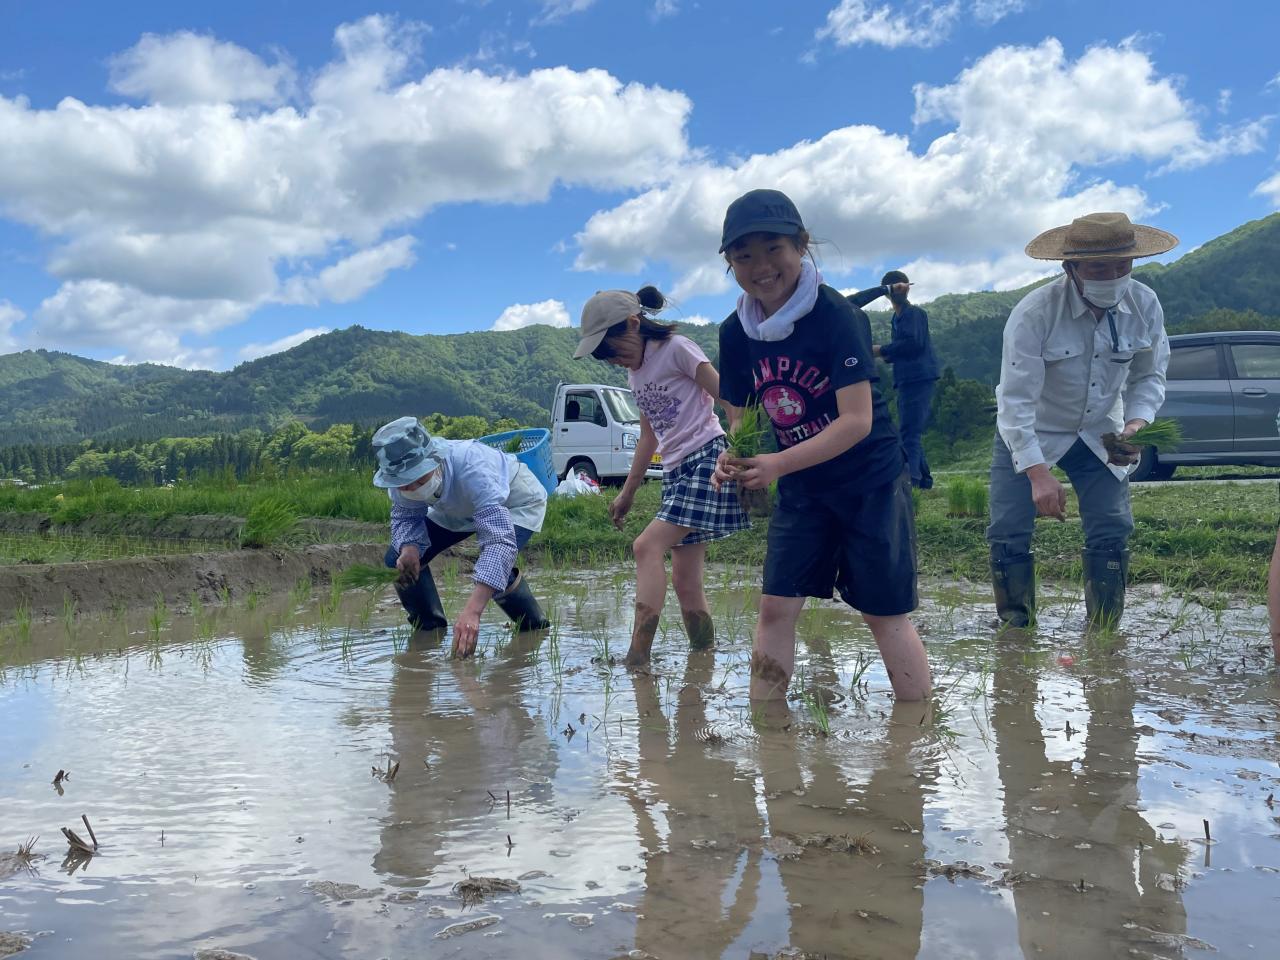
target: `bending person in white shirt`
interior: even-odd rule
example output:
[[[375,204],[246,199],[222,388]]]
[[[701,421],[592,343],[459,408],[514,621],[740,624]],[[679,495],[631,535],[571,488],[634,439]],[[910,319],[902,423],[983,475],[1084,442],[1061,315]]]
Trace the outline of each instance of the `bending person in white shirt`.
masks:
[[[1132,224],[1123,213],[1095,213],[1041,234],[1025,248],[1030,257],[1062,261],[1065,274],[1027,294],[1014,308],[1005,327],[1000,382],[997,388],[997,427],[991,471],[989,543],[997,611],[1004,624],[1021,627],[1034,622],[1035,580],[1031,541],[1036,515],[1065,519],[1066,491],[1049,470],[1058,465],[1067,475],[1077,495],[1085,535],[1084,564],[1086,610],[1091,623],[1116,624],[1123,612],[1129,537],[1134,528],[1127,479],[1139,451],[1132,447],[1109,453],[1101,438],[1107,432],[1127,437],[1152,420],[1163,402],[1169,347],[1157,294],[1131,277],[1133,259],[1162,253],[1176,246],[1177,238],[1156,228]]]

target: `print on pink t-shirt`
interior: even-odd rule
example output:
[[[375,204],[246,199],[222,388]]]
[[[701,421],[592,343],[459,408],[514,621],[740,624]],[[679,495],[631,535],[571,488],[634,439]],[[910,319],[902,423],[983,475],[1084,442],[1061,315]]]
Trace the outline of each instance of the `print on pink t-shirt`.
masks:
[[[709,360],[699,346],[686,337],[674,335],[665,341],[647,341],[644,361],[638,371],[629,371],[629,382],[638,406],[654,430],[665,470],[671,470],[685,457],[724,433],[713,409],[714,399],[695,382],[697,366]]]

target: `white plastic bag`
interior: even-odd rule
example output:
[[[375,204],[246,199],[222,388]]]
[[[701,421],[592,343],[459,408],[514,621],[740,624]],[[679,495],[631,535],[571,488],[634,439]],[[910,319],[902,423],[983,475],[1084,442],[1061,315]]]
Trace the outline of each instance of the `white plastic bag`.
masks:
[[[554,492],[554,496],[575,496],[585,494],[600,494],[600,485],[582,472],[568,474],[565,479],[559,483]]]

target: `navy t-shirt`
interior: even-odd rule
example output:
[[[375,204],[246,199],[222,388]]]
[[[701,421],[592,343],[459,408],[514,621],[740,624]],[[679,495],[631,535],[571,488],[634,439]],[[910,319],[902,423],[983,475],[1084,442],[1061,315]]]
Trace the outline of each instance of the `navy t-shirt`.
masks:
[[[870,381],[874,417],[869,435],[845,452],[825,462],[780,478],[780,485],[818,491],[836,486],[855,492],[869,490],[894,480],[903,471],[905,460],[898,434],[877,386],[869,320],[863,312],[830,287],[822,284],[813,311],[798,320],[790,336],[780,341],[754,341],[747,337],[735,310],[720,326],[720,390],[724,401],[737,407],[757,402],[770,419],[780,451],[820,433],[838,417],[836,390],[864,381]]]

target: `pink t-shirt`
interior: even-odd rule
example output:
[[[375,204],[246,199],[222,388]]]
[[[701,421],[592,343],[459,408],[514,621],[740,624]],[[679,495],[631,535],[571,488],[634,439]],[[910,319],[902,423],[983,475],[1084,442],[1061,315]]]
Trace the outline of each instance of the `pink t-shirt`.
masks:
[[[648,420],[658,440],[658,451],[662,458],[664,470],[672,470],[684,458],[724,433],[713,409],[714,399],[695,382],[697,366],[710,361],[697,344],[683,336],[674,335],[664,341],[647,341],[644,361],[638,371],[629,371],[629,382],[639,409]]]

